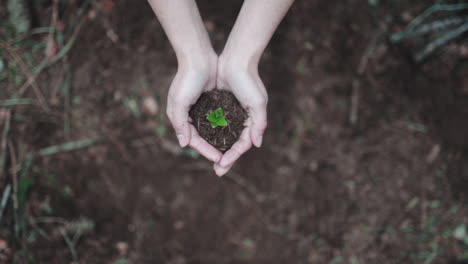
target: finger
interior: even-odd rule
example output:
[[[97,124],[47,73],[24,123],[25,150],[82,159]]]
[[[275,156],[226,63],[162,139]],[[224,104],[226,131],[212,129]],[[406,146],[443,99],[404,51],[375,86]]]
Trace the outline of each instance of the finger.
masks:
[[[222,167],[228,167],[228,166],[233,164],[239,157],[251,148],[252,144],[252,142],[250,136],[250,128],[248,125],[243,131],[238,141],[223,155],[219,164]]]
[[[191,141],[190,124],[188,121],[188,112],[185,107],[177,106],[172,107],[168,106],[168,110],[167,113],[173,127],[176,133],[179,144],[182,147],[186,147],[189,143]]]
[[[224,175],[231,169],[232,165],[225,167],[220,166],[218,163],[215,163],[213,167],[217,176],[222,177]]]
[[[254,145],[258,148],[260,148],[262,144],[264,132],[267,126],[267,120],[266,103],[262,103],[254,108],[252,108],[250,112],[251,124],[251,129],[250,133],[251,139]]]
[[[191,139],[189,145],[198,152],[209,160],[216,163],[219,162],[222,156],[221,152],[215,148],[198,135],[198,134],[194,126],[190,124],[191,135]]]

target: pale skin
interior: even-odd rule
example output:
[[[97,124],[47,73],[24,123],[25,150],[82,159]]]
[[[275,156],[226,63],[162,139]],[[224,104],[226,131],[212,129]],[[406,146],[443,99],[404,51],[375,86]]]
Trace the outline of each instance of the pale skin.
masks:
[[[253,146],[261,147],[267,123],[266,107],[268,99],[267,92],[258,72],[259,61],[274,32],[294,0],[245,0],[240,12],[222,53],[218,56],[212,47],[197,6],[195,0],[148,0],[166,33],[175,51],[178,63],[178,70],[168,92],[167,113],[178,138],[181,147],[189,146],[194,149],[214,163],[215,173],[219,176],[226,174],[238,159]],[[248,119],[245,127],[238,141],[224,155],[199,136],[188,115],[189,110],[203,92],[211,90],[216,87],[231,91],[248,113]]]

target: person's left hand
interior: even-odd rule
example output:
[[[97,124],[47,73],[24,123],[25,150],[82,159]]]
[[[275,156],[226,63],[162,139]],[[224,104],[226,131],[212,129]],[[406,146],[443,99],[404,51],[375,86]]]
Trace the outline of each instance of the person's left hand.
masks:
[[[200,56],[195,56],[187,60],[179,59],[179,67],[169,90],[167,105],[167,114],[176,133],[180,146],[183,147],[189,146],[211,161],[215,162],[219,162],[222,156],[221,152],[204,140],[198,133],[196,129],[192,124],[189,115],[190,108],[197,100],[201,94],[214,88],[216,83],[217,59],[217,55],[213,52],[207,52]]]
[[[247,59],[238,59],[242,56],[233,56],[221,55],[218,62],[217,81],[218,88],[230,91],[233,93],[240,103],[248,113],[248,118],[245,125],[246,125],[239,139],[222,157],[220,161],[214,164],[215,173],[219,176],[226,174],[240,156],[246,152],[254,145],[259,148],[262,144],[263,139],[263,135],[267,125],[267,114],[266,109],[268,98],[265,87],[258,73],[258,61],[251,62]]]

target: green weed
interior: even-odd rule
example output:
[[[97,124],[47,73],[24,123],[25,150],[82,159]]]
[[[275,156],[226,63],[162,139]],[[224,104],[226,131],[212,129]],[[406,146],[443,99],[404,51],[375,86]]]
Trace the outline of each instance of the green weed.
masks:
[[[463,36],[468,30],[468,16],[457,15],[458,10],[459,11],[468,9],[468,4],[464,3],[454,4],[446,4],[436,3],[427,9],[413,20],[402,32],[397,33],[390,35],[390,41],[394,43],[398,43],[406,39],[412,39],[427,36],[432,37],[426,45],[414,55],[414,59],[419,62],[422,61],[439,49],[446,45],[451,41]],[[426,22],[434,13],[444,12],[449,14],[448,17],[442,18],[430,22]]]

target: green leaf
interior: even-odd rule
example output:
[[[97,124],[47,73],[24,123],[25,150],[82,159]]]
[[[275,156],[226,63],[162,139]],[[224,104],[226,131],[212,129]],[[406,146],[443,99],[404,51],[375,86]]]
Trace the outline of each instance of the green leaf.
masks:
[[[224,113],[222,109],[223,108],[218,108],[217,110],[216,108],[215,114],[217,119],[222,118],[224,117]]]
[[[226,120],[225,121],[224,113],[222,109],[223,108],[219,108],[207,115],[206,119],[209,121],[210,121],[212,128],[216,128],[218,126],[227,126],[228,124]]]
[[[217,123],[218,126],[222,126],[224,127],[228,125],[227,121],[224,119],[224,116],[223,118],[218,120]]]
[[[207,116],[207,120],[211,122],[216,122],[217,120],[215,112],[213,112]]]

